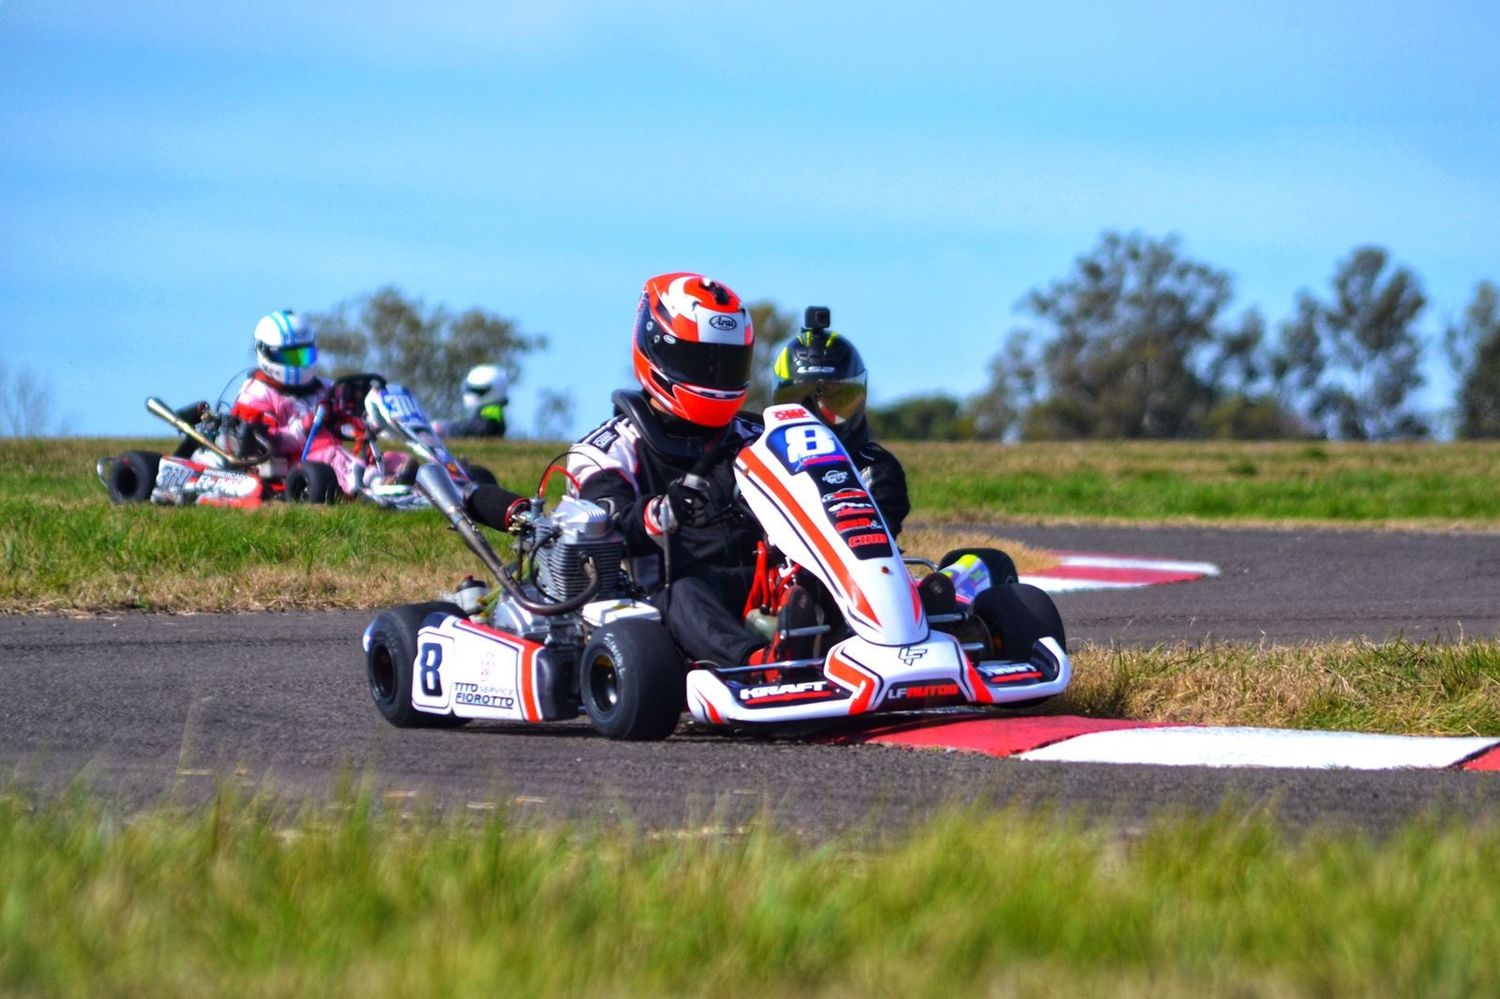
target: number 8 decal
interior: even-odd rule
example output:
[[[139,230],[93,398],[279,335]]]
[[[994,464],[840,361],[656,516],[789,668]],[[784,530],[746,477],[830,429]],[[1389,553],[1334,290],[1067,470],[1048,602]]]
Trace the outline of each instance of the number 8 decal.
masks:
[[[420,671],[421,687],[423,694],[429,697],[441,697],[442,691],[440,672],[442,660],[442,647],[435,643],[425,643],[420,647],[417,664]]]

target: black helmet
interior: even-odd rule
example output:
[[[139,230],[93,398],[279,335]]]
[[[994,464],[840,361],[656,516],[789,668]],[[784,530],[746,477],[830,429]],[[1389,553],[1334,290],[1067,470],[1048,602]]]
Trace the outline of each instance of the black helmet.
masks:
[[[774,382],[773,397],[777,404],[796,403],[803,405],[832,428],[842,438],[846,438],[863,427],[867,392],[867,371],[858,350],[848,339],[828,329],[829,311],[822,306],[807,309],[805,325],[798,336],[780,351],[773,365]]]

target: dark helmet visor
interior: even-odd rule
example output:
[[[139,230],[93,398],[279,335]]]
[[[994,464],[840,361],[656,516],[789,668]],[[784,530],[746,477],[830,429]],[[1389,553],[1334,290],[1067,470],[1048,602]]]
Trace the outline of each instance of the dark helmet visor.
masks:
[[[778,404],[795,403],[803,405],[832,425],[838,426],[858,416],[866,406],[866,375],[862,372],[858,377],[841,380],[821,380],[805,382],[788,381],[778,384],[774,391],[774,401]]]
[[[674,382],[717,390],[736,391],[744,389],[749,384],[753,350],[752,346],[690,342],[662,332],[658,326],[653,330],[638,330],[642,351],[661,372]]]

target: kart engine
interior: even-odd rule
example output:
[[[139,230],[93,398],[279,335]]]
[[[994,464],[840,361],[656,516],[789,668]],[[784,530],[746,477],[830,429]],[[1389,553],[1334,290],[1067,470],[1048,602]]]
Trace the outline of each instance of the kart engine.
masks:
[[[581,593],[588,587],[590,578],[584,567],[585,558],[590,559],[601,583],[595,600],[623,597],[626,592],[625,577],[621,570],[623,538],[611,523],[608,513],[596,504],[571,497],[561,499],[551,514],[533,524],[535,543],[533,555],[538,571],[537,583],[550,601],[562,601]]]

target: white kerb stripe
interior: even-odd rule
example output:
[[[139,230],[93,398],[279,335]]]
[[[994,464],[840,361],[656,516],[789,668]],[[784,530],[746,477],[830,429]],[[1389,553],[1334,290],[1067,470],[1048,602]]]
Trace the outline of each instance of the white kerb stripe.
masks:
[[[1219,568],[1214,563],[1152,559],[1081,555],[1065,555],[1061,560],[1062,565],[1093,568],[1112,569],[1136,569],[1169,572],[1197,573],[1203,575],[1219,575]]]
[[[1050,593],[1090,590],[1133,588],[1149,585],[1143,582],[1102,581],[1053,577],[1042,575],[1019,575],[1019,582],[1030,584]]]
[[[1090,733],[1018,755],[1020,759],[1048,761],[1128,763],[1180,766],[1239,767],[1249,766],[1322,769],[1336,768],[1370,770],[1408,768],[1447,768],[1500,742],[1492,738],[1406,736],[1241,727],[1162,727]]]

